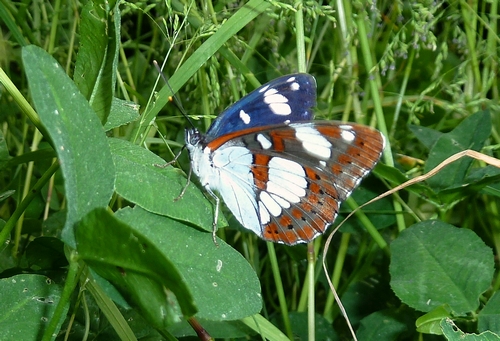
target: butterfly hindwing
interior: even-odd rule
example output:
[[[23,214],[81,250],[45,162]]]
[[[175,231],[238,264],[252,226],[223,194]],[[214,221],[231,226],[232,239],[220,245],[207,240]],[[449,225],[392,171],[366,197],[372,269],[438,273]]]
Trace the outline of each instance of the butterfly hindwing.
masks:
[[[384,145],[384,139],[380,132],[362,125],[328,121],[313,121],[269,126],[238,131],[214,140],[206,145],[212,152],[214,164],[223,166],[218,169],[219,178],[226,179],[216,188],[229,208],[242,225],[252,230],[264,239],[291,245],[302,242],[308,242],[323,232],[335,219],[340,205],[359,184],[362,178],[373,168],[380,158]]]
[[[216,118],[207,132],[205,140],[209,141],[221,136],[242,130],[271,125],[278,124],[312,120],[313,116],[312,107],[316,106],[316,83],[313,76],[306,74],[293,74],[277,78],[255,90],[228,108]]]

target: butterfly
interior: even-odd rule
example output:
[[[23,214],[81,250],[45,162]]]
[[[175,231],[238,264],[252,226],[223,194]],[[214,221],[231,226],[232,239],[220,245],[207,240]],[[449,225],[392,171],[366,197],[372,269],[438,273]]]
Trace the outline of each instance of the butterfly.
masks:
[[[219,195],[242,226],[252,231],[264,240],[291,245],[308,242],[321,235],[336,218],[341,203],[346,199],[378,162],[384,148],[384,137],[379,131],[363,125],[333,121],[313,121],[313,108],[316,104],[316,82],[313,76],[299,73],[280,77],[260,87],[228,108],[216,118],[205,135],[195,128],[186,129],[185,141],[190,157],[192,170],[199,179],[202,186],[215,202],[214,232],[216,227],[220,203]]]

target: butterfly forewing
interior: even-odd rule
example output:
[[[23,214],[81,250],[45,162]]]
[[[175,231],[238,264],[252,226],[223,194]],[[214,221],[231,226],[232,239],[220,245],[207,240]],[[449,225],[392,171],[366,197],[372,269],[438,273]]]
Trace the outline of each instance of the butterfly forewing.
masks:
[[[316,83],[313,76],[306,74],[293,74],[277,78],[255,90],[228,108],[216,118],[207,132],[206,137],[208,141],[227,134],[247,129],[275,124],[312,120],[313,116],[312,107],[316,106]]]

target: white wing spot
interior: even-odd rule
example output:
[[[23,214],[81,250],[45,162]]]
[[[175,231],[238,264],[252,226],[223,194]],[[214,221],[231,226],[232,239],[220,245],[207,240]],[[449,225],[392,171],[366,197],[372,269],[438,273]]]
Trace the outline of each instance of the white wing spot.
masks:
[[[290,202],[287,201],[280,197],[276,195],[271,193],[271,197],[282,207],[287,209],[290,208],[291,205]]]
[[[264,93],[264,102],[269,105],[269,107],[274,114],[279,115],[285,116],[291,114],[292,111],[290,106],[287,104],[288,100],[285,96],[279,94],[277,90],[273,88],[271,88]]]
[[[342,124],[344,125],[339,125],[339,129],[340,128],[344,130],[352,130],[353,128],[352,126],[347,124]]]
[[[343,130],[341,133],[341,136],[343,140],[349,143],[352,143],[354,141],[355,137],[354,133],[350,132],[352,131]]]
[[[263,204],[269,213],[275,217],[279,216],[280,215],[282,211],[281,207],[267,192],[263,191],[260,194],[260,199]]]
[[[274,114],[279,115],[285,116],[291,114],[291,107],[287,104],[288,100],[286,97],[278,93],[277,89],[272,88],[264,93],[264,103],[269,104],[269,108],[273,111]]]
[[[264,87],[259,90],[259,93],[265,92],[269,87],[269,85],[265,85]]]
[[[284,103],[273,103],[269,104],[270,109],[272,110],[274,114],[284,116],[291,114],[291,108],[288,104]]]
[[[298,186],[290,185],[290,183],[283,181],[279,184],[268,180],[267,187],[267,191],[273,194],[275,194],[285,199],[291,203],[299,203],[301,197],[304,197],[306,193],[304,189]],[[282,187],[284,182],[287,187]]]
[[[302,166],[295,162],[286,159],[275,157],[269,161],[269,178],[266,189],[270,193],[276,195],[289,203],[298,203],[301,197],[306,195],[307,182],[305,178],[305,172]]]
[[[267,98],[269,96],[271,96],[278,93],[278,91],[276,89],[272,88],[270,89],[266,91],[265,90],[264,97]]]
[[[325,160],[331,158],[331,152],[332,144],[315,129],[311,127],[307,126],[297,126],[296,129],[296,137],[301,141],[304,148],[309,154],[313,155]]]
[[[259,208],[260,220],[261,224],[266,224],[270,222],[270,216],[269,212],[264,205],[262,201],[260,201],[258,202]]]
[[[268,94],[270,92],[275,89],[271,89],[265,93],[264,102],[268,104],[281,103],[287,103],[288,101],[288,99],[284,96],[280,94],[276,93],[272,93]]]
[[[285,81],[288,82],[294,82],[296,78],[297,77],[293,76],[289,78]]]
[[[244,110],[240,110],[239,116],[242,121],[246,124],[249,124],[251,120],[250,115],[245,112]]]
[[[256,137],[256,139],[260,144],[262,148],[266,150],[272,147],[272,143],[267,137],[262,134],[258,134]]]
[[[290,88],[292,91],[296,91],[300,90],[300,87],[299,83],[295,82],[293,82],[290,87]]]
[[[319,163],[322,167],[326,167],[326,162],[322,160],[320,160]]]

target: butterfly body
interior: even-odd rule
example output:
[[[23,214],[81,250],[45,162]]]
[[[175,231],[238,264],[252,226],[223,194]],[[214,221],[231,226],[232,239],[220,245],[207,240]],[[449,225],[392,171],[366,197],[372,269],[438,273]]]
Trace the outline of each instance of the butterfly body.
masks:
[[[312,121],[316,95],[315,79],[308,74],[296,74],[278,78],[251,93],[221,114],[214,122],[205,136],[195,129],[186,130],[186,144],[190,155],[193,172],[199,177],[201,185],[216,201],[216,214],[218,210],[218,193],[238,221],[246,228],[251,230],[263,239],[290,245],[310,241],[324,232],[337,216],[339,206],[377,163],[384,147],[384,138],[378,131],[362,125],[329,121]]]

